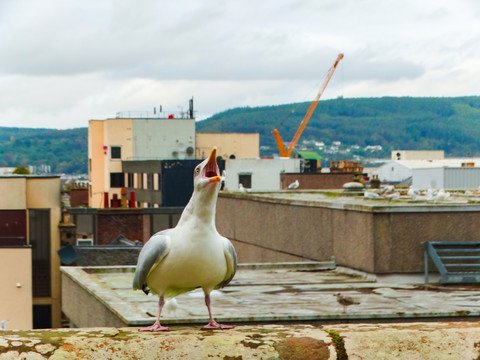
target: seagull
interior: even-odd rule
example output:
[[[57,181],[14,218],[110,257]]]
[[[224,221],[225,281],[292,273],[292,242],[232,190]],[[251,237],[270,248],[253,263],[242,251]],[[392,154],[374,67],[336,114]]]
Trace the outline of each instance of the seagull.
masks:
[[[385,185],[381,191],[381,195],[383,195],[387,193],[393,192],[395,189],[396,188],[392,185],[387,185],[389,184]]]
[[[251,189],[245,188],[242,183],[239,183],[238,188],[240,192],[244,193],[251,192]]]
[[[439,201],[443,201],[448,199],[450,197],[450,193],[449,192],[445,192],[444,189],[440,189],[435,195],[433,199],[435,203]]]
[[[429,201],[434,200],[436,196],[437,193],[438,192],[430,187],[428,187],[426,194],[426,200]]]
[[[385,198],[389,200],[398,200],[400,198],[400,194],[398,192],[394,192],[392,193],[391,193],[384,195]]]
[[[350,297],[342,295],[341,293],[337,293],[333,295],[337,297],[337,302],[342,305],[344,310],[343,312],[346,313],[347,306],[354,305],[359,305],[360,303],[361,302],[357,301]]]
[[[376,192],[365,191],[364,193],[364,197],[370,199],[377,199],[379,198],[379,194],[375,193]]]
[[[298,189],[299,187],[299,182],[298,180],[299,179],[295,180],[296,181],[288,185],[288,189],[290,190],[294,189]]]
[[[417,189],[411,187],[413,186],[410,186],[408,191],[407,194],[409,196],[414,200],[419,196],[420,196],[420,191]]]
[[[221,182],[219,171],[216,161],[216,148],[213,148],[208,158],[197,166],[194,171],[194,190],[191,198],[183,212],[176,227],[158,232],[152,236],[142,249],[139,255],[133,282],[133,289],[143,290],[147,294],[151,291],[159,296],[157,319],[153,325],[139,329],[139,331],[168,331],[169,328],[160,324],[161,313],[166,300],[198,288],[202,288],[209,315],[209,323],[202,328],[207,329],[230,329],[234,326],[218,324],[214,319],[211,310],[210,292],[215,289],[223,288],[231,281],[235,274],[237,265],[237,258],[235,250],[230,241],[218,233],[215,224],[216,203]]]

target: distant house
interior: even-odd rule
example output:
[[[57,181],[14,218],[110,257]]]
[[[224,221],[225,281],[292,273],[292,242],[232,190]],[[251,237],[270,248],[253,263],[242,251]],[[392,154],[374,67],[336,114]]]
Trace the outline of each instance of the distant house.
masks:
[[[302,159],[304,159],[303,166],[303,172],[312,173],[321,172],[321,157],[317,152],[311,151],[297,151],[298,156]]]
[[[277,191],[281,189],[280,173],[300,173],[301,159],[279,159],[228,159],[225,166],[226,176],[225,189],[233,191],[238,189],[240,183],[245,188],[255,191]]]
[[[391,160],[441,160],[445,159],[443,150],[392,150],[391,153]]]

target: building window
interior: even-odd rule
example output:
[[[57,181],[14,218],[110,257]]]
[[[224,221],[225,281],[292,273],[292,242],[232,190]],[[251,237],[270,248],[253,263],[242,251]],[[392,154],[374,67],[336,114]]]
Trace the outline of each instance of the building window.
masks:
[[[119,146],[111,146],[111,159],[121,159],[121,147]]]
[[[110,173],[110,187],[114,188],[123,187],[124,187],[125,182],[125,178],[124,173]]]
[[[52,306],[50,305],[35,305],[37,304],[33,305],[33,328],[36,329],[47,329],[52,327]]]
[[[148,173],[147,176],[147,189],[152,190],[154,189],[154,178],[153,173]]]
[[[33,297],[51,297],[51,244],[50,221],[50,210],[46,209],[29,209],[29,240],[32,247],[32,291]]]
[[[130,188],[134,188],[134,175],[133,173],[129,173],[127,174],[128,180],[128,187]]]
[[[243,187],[246,188],[250,189],[251,187],[252,182],[251,179],[251,174],[239,174],[239,184],[242,184]]]

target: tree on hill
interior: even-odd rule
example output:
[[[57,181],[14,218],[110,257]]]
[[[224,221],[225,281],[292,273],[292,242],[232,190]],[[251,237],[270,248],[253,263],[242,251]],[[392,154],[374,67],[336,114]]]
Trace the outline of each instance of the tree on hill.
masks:
[[[12,173],[13,174],[23,175],[27,175],[31,174],[27,167],[21,166],[17,167]]]

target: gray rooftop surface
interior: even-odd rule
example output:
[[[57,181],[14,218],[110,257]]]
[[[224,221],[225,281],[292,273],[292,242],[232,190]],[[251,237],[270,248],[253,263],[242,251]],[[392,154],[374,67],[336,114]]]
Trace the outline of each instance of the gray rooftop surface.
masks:
[[[420,276],[388,276],[380,278],[343,268],[336,268],[333,263],[296,263],[240,265],[235,278],[226,288],[212,293],[212,309],[217,321],[228,323],[281,322],[287,321],[306,323],[340,321],[381,321],[388,320],[405,321],[447,318],[457,320],[461,317],[473,320],[480,316],[480,285],[441,285],[437,283],[423,284]],[[133,291],[131,287],[134,270],[131,266],[110,267],[62,267],[62,272],[99,300],[129,326],[151,325],[156,318],[158,297],[154,295],[147,296],[141,291]],[[202,290],[197,290],[177,297],[177,307],[167,303],[162,314],[162,323],[168,324],[207,323],[208,317]],[[356,300],[361,304],[348,306],[345,312],[343,306],[338,303],[334,294],[339,292]]]
[[[303,190],[271,192],[254,192],[250,193],[230,192],[222,192],[221,196],[253,199],[260,201],[300,205],[304,206],[325,207],[330,208],[374,212],[417,212],[472,211],[480,211],[480,191],[451,191],[448,199],[440,201],[426,200],[424,196],[415,200],[411,197],[405,194],[408,189],[399,190],[400,198],[394,200],[390,200],[382,196],[376,199],[368,199],[363,196],[363,192],[355,192],[349,193],[336,190]],[[379,190],[368,190],[371,192],[381,193]]]

